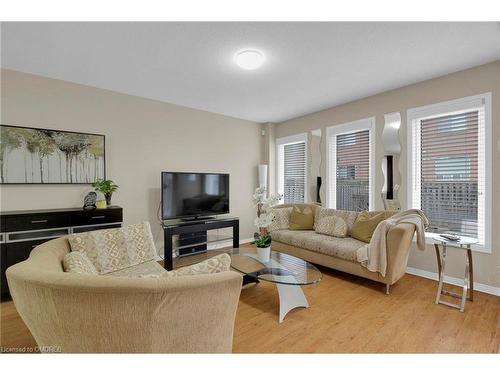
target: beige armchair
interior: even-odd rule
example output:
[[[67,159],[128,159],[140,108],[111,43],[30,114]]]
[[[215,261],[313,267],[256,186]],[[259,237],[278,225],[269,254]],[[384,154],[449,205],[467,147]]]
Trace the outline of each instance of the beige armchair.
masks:
[[[67,238],[60,238],[45,243],[34,249],[28,259],[7,269],[7,278],[11,294],[18,312],[40,346],[50,346],[63,352],[118,353],[224,353],[232,352],[233,327],[243,278],[233,271],[177,277],[142,278],[69,273],[63,271],[62,260],[70,250]]]

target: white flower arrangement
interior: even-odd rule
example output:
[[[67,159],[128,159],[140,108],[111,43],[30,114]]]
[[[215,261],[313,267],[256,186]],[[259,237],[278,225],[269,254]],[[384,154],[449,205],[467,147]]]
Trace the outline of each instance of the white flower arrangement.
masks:
[[[260,187],[255,190],[253,197],[254,203],[257,209],[257,217],[254,222],[255,226],[259,228],[259,233],[255,233],[254,237],[255,237],[257,247],[265,247],[269,246],[271,242],[271,238],[267,230],[275,218],[275,214],[269,210],[281,201],[281,195],[270,195],[268,198],[266,188]]]

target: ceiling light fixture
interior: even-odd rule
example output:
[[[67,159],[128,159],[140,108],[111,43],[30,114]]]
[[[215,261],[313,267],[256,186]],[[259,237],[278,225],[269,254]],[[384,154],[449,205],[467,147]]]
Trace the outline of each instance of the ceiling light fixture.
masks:
[[[263,53],[257,50],[253,49],[246,49],[236,53],[234,56],[234,60],[237,65],[244,69],[249,70],[254,70],[258,68],[264,63],[265,57]]]

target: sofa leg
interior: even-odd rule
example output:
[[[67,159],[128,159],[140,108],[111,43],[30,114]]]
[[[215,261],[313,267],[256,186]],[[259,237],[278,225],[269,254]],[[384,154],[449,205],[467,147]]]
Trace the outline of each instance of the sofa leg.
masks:
[[[390,293],[390,284],[386,284],[386,295],[389,295]]]

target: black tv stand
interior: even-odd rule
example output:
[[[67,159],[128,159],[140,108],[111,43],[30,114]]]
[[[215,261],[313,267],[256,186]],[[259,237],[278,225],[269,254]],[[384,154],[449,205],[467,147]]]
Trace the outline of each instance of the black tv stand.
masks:
[[[181,218],[181,221],[184,222],[190,222],[206,220],[212,220],[217,218],[213,216],[205,216],[199,217],[197,216],[195,217]]]
[[[210,218],[188,221],[164,222],[162,226],[164,233],[164,268],[167,270],[173,270],[173,255],[174,251],[173,240],[173,235],[178,235],[187,243],[176,248],[181,256],[202,252],[207,250],[207,246],[210,242],[207,236],[207,230],[226,228],[233,227],[232,248],[239,248],[239,218],[235,217],[225,217],[223,218]],[[183,250],[182,255],[180,250]]]

